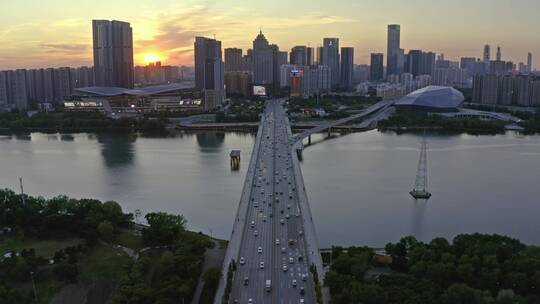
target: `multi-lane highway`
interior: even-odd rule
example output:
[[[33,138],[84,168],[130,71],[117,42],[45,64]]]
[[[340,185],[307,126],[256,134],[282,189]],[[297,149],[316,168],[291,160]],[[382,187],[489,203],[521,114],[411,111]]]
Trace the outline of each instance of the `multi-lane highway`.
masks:
[[[285,112],[279,100],[269,100],[266,105],[258,136],[258,141],[255,146],[256,153],[246,179],[250,184],[244,194],[248,199],[245,208],[240,208],[237,221],[243,220],[244,225],[237,225],[241,230],[234,233],[241,233],[238,254],[234,259],[237,264],[237,270],[234,275],[230,303],[315,303],[314,286],[312,275],[309,270],[311,255],[306,245],[302,211],[300,205],[296,179],[294,174],[292,150],[292,138]]]
[[[316,132],[366,116],[383,114],[393,102],[389,101],[380,102],[351,117],[327,123],[293,136],[285,111],[282,106],[283,100],[268,100],[260,123],[245,182],[223,266],[223,275],[215,299],[214,304],[220,304],[227,285],[227,270],[234,260],[238,269],[233,273],[232,288],[229,297],[229,303],[316,303],[314,278],[308,267],[313,264],[317,270],[318,280],[322,282],[325,271],[319,251],[317,238],[297,155],[292,152],[301,148],[302,139]],[[327,295],[323,292],[322,299],[323,303],[328,303]]]

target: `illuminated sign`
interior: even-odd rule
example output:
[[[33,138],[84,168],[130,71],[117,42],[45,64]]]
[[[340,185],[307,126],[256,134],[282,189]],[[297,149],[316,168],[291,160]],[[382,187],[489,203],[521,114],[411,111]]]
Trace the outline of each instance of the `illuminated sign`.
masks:
[[[253,95],[256,96],[266,96],[266,88],[263,86],[253,86]]]

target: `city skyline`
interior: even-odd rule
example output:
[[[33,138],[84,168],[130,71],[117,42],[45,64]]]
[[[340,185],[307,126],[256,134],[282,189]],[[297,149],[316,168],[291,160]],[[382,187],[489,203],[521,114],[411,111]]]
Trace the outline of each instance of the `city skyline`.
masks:
[[[130,22],[133,28],[135,56],[135,64],[140,65],[152,60],[160,59],[167,64],[184,65],[193,65],[193,42],[195,36],[215,37],[223,42],[223,48],[236,47],[247,50],[261,27],[268,40],[278,44],[281,50],[289,50],[296,45],[320,46],[324,37],[338,37],[341,45],[355,47],[355,63],[369,64],[371,52],[386,52],[386,32],[388,24],[401,24],[401,49],[419,49],[442,53],[452,60],[472,56],[481,58],[484,44],[490,44],[493,51],[499,44],[502,49],[502,58],[516,63],[527,62],[527,52],[540,53],[540,42],[532,40],[529,28],[535,28],[540,22],[533,18],[534,11],[540,8],[540,3],[530,0],[519,1],[521,5],[500,0],[490,1],[480,0],[459,4],[445,5],[423,0],[415,0],[404,3],[400,1],[364,1],[360,4],[347,0],[341,0],[336,3],[320,3],[314,6],[302,1],[291,5],[281,1],[270,3],[253,3],[237,0],[229,0],[216,3],[209,1],[185,1],[181,4],[166,0],[148,2],[143,0],[128,1],[117,1],[112,7],[107,1],[95,1],[73,5],[66,4],[64,0],[52,0],[46,9],[37,10],[30,0],[1,4],[7,9],[0,11],[0,44],[0,69],[92,65],[92,36],[90,24],[92,19],[112,19]],[[278,10],[286,5],[288,10]]]

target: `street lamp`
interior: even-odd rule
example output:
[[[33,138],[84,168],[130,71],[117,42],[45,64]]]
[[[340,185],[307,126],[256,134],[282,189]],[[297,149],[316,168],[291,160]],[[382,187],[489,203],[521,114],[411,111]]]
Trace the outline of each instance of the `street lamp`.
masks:
[[[34,295],[35,300],[36,304],[38,302],[36,286],[35,287],[34,275],[33,277],[34,273],[32,270],[30,273],[32,282]]]

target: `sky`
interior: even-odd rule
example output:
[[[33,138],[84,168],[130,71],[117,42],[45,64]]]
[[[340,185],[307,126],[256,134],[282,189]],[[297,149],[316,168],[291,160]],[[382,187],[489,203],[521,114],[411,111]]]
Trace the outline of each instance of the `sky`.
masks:
[[[347,0],[130,0],[20,0],[14,1],[0,0],[0,69],[31,68],[92,65],[92,19],[112,19],[130,22],[133,29],[135,65],[159,58],[164,64],[179,65],[193,65],[193,44],[195,36],[215,37],[222,42],[223,48],[239,47],[247,51],[260,28],[271,43],[277,43],[281,50],[288,50],[295,45],[320,46],[324,37],[340,37],[340,46],[351,46],[355,48],[355,63],[369,63],[369,53],[386,51],[386,25],[396,23],[401,25],[401,44],[403,49],[421,49],[442,53],[453,61],[465,56],[482,57],[483,44],[490,43],[494,59],[496,46],[501,45],[504,60],[526,62],[527,52],[540,57],[540,0]]]

